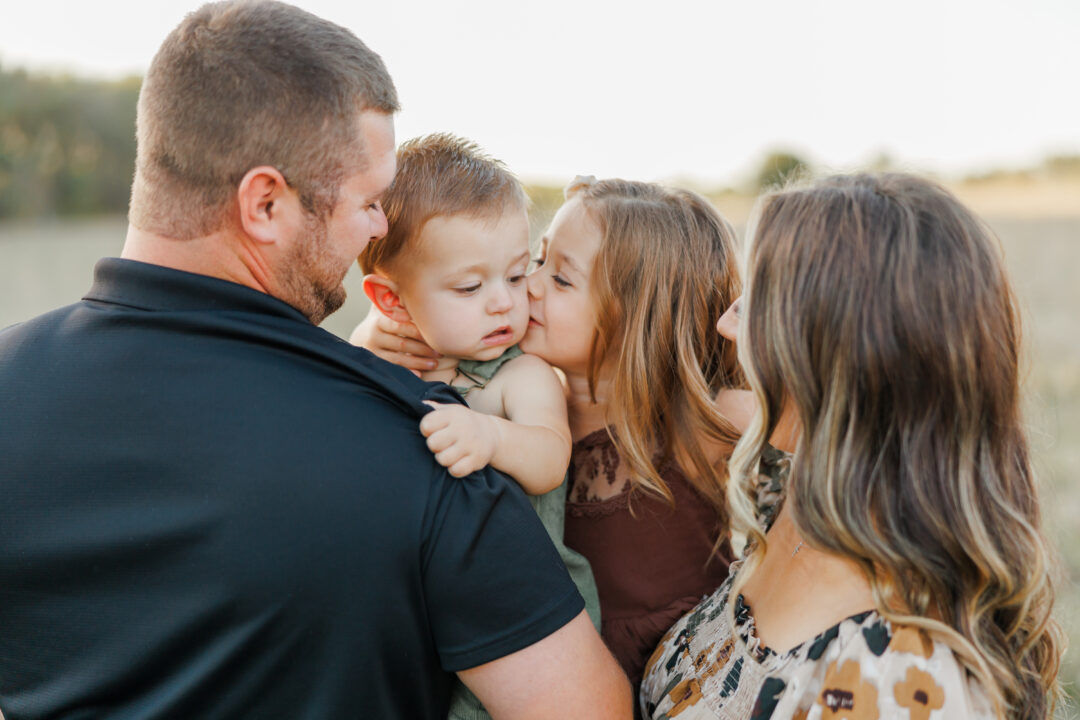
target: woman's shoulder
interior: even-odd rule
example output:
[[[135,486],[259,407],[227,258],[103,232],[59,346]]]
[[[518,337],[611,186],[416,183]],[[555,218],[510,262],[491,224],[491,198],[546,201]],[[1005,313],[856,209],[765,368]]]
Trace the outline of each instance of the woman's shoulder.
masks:
[[[949,647],[916,627],[894,626],[871,610],[846,619],[781,655],[757,644],[749,609],[736,599],[734,628],[727,623],[730,580],[672,628],[650,660],[642,690],[642,704],[647,717],[672,716],[674,710],[696,720],[743,717],[753,720],[788,720],[793,718],[822,717],[987,720],[993,717],[986,695],[969,675]]]
[[[848,711],[851,717],[985,719],[993,717],[986,695],[969,675],[952,650],[943,642],[932,639],[926,631],[911,626],[893,625],[875,612],[865,612],[846,620],[797,649],[788,673],[778,674],[763,685],[755,706],[761,711],[752,717],[777,719],[819,714],[823,716]]]

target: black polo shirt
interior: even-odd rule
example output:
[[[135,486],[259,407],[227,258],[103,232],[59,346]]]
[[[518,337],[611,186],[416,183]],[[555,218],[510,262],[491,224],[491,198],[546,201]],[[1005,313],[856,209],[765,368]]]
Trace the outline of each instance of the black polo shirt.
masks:
[[[82,301],[0,332],[0,708],[8,720],[43,717],[206,718],[443,718],[451,672],[482,664],[534,643],[570,621],[584,606],[537,517],[516,485],[490,469],[456,480],[435,462],[417,428],[424,400],[457,401],[444,384],[428,384],[310,324],[297,310],[272,297],[233,283],[132,261],[106,259],[97,264],[94,286]]]

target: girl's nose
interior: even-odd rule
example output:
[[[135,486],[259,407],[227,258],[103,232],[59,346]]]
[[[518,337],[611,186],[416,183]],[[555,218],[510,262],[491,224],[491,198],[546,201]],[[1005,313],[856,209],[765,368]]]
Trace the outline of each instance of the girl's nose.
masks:
[[[528,295],[530,299],[537,300],[541,299],[543,290],[543,284],[538,272],[534,272],[526,276],[526,282]]]

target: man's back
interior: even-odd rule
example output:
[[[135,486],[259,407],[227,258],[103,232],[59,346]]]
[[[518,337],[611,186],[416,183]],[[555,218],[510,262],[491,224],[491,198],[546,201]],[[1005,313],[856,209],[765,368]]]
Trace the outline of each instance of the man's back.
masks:
[[[436,717],[443,713],[449,674],[505,655],[548,635],[577,615],[583,605],[522,494],[493,472],[457,481],[432,461],[416,425],[426,396],[448,401],[435,389],[314,327],[297,311],[272,297],[227,282],[139,263],[111,260],[99,265],[95,286],[84,301],[0,333],[0,682],[0,706],[8,720],[36,716],[199,717]]]

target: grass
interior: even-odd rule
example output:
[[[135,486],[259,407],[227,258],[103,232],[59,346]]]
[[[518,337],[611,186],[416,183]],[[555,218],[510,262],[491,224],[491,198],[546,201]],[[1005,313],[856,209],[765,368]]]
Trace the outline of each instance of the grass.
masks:
[[[1026,188],[1005,191],[979,186],[959,194],[986,218],[999,236],[1021,305],[1028,339],[1024,388],[1034,463],[1041,480],[1046,529],[1061,557],[1062,577],[1056,612],[1075,648],[1080,642],[1080,482],[1076,481],[1080,463],[1080,325],[1074,317],[1080,302],[1080,210],[1044,200],[1026,204],[1016,196]],[[80,298],[90,284],[93,263],[101,256],[120,254],[125,224],[120,217],[87,221],[0,225],[0,328]],[[360,285],[360,273],[355,267],[345,282],[350,295],[346,306],[323,324],[329,330],[345,337],[368,310]],[[1060,678],[1070,700],[1057,716],[1073,718],[1080,703],[1080,652],[1068,653]],[[543,190],[534,193],[533,236],[539,236],[562,196],[557,192]],[[735,223],[744,223],[751,202],[741,195],[717,198],[721,210]]]

